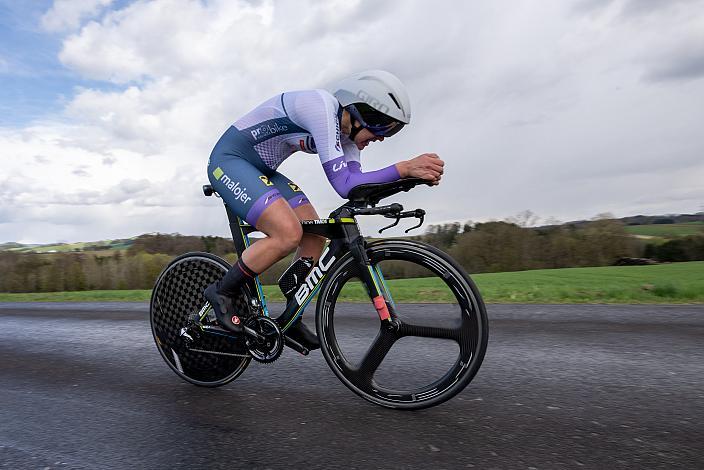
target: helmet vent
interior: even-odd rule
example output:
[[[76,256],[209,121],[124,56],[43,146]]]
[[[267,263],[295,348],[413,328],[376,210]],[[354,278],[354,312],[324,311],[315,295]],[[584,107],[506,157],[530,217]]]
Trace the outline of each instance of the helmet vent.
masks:
[[[397,100],[392,93],[388,93],[388,94],[399,109],[402,110],[402,109]]]

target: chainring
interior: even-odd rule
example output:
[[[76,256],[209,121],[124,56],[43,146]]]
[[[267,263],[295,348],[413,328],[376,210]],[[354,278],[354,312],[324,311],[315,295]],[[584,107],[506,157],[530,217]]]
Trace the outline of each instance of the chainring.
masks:
[[[246,344],[249,352],[254,360],[261,363],[270,363],[279,358],[282,353],[284,345],[283,335],[279,326],[276,322],[268,317],[261,315],[248,317],[244,322],[244,326],[256,331],[262,338],[257,338],[247,335]]]

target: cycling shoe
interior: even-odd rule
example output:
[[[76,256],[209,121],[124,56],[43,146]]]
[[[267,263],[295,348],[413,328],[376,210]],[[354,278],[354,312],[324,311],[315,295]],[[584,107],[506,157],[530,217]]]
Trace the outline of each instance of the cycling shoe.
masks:
[[[295,323],[286,330],[284,334],[309,350],[320,349],[320,344],[316,333],[310,330],[299,318]]]
[[[243,332],[243,328],[242,323],[244,319],[239,316],[236,312],[231,298],[218,292],[217,287],[217,283],[212,283],[203,292],[205,297],[212,306],[219,324],[225,329],[234,333],[239,333]]]

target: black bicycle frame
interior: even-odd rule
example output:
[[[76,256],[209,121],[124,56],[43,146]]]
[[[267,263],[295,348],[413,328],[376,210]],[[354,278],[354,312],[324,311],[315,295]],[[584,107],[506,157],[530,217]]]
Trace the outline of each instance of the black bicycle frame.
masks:
[[[382,321],[391,321],[393,305],[386,283],[380,269],[376,266],[372,266],[366,254],[365,242],[354,217],[346,206],[342,206],[331,214],[329,218],[323,219],[301,221],[303,232],[322,236],[330,240],[320,257],[307,276],[304,283],[299,287],[293,300],[288,303],[283,313],[276,318],[283,332],[300,316],[319,290],[331,267],[349,251],[358,263],[360,277]],[[225,203],[232,236],[238,256],[250,245],[249,234],[258,230],[234,214]],[[257,275],[251,283],[252,291],[256,293],[264,315],[270,316],[261,282]]]

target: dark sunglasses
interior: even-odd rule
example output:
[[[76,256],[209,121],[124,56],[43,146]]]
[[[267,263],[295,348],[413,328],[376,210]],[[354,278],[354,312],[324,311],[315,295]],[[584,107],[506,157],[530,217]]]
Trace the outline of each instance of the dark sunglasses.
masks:
[[[391,122],[391,123],[383,125],[365,125],[365,123],[362,123],[363,126],[369,130],[378,137],[389,137],[394,135],[400,131],[404,126],[406,124],[396,121]]]
[[[397,121],[390,117],[374,110],[369,106],[364,103],[359,105],[349,105],[346,109],[351,113],[352,117],[358,121],[362,127],[367,129],[378,137],[389,137],[394,135],[400,131],[405,125],[404,123]],[[367,119],[365,120],[361,111],[363,111]],[[374,122],[373,124],[366,121],[368,120]]]

